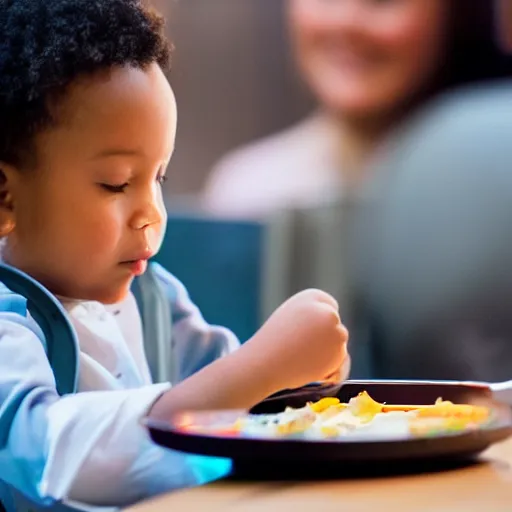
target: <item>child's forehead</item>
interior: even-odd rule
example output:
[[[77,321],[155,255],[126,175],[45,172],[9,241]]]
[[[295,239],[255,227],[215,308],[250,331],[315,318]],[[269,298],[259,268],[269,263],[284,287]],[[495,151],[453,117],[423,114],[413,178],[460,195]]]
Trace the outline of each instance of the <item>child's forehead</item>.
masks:
[[[130,67],[122,67],[109,69],[86,76],[77,77],[68,87],[65,94],[59,98],[55,110],[62,122],[69,122],[82,123],[93,120],[94,117],[107,117],[113,113],[119,114],[118,110],[128,114],[137,109],[148,111],[152,109],[165,113],[176,109],[174,95],[170,85],[158,65],[154,64],[146,69]]]
[[[79,78],[72,83],[53,109],[56,122],[52,132],[60,139],[59,143],[76,141],[81,151],[98,152],[109,146],[115,148],[131,148],[135,151],[166,144],[170,149],[173,145],[176,126],[176,107],[173,92],[160,68],[156,65],[145,69],[141,69],[126,67],[110,70],[90,76]],[[161,151],[165,153],[173,150],[162,147]]]

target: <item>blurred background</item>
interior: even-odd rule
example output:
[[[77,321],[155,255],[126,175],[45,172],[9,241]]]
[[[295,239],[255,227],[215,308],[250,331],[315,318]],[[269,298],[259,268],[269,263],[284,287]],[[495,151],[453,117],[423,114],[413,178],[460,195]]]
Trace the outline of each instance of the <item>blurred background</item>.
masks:
[[[297,75],[289,50],[284,17],[284,5],[282,0],[214,0],[153,0],[154,5],[167,17],[169,34],[176,47],[171,76],[172,85],[179,104],[180,124],[176,148],[168,183],[168,195],[199,194],[213,166],[228,150],[255,139],[282,129],[301,118],[313,107],[313,100]]]
[[[179,115],[177,143],[165,191],[169,217],[167,234],[158,260],[183,280],[208,321],[229,326],[245,341],[277,306],[296,291],[310,286],[324,289],[339,299],[342,316],[350,331],[354,377],[503,380],[512,378],[512,102],[512,0],[151,0],[167,19],[167,29],[175,47],[170,80],[177,98]]]

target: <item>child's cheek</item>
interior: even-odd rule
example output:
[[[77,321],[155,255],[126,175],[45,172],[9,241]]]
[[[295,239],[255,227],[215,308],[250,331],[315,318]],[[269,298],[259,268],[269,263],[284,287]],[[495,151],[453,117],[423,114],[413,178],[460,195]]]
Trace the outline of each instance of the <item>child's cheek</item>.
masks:
[[[160,250],[165,234],[167,223],[167,219],[166,216],[161,224],[149,230],[148,237],[148,243],[152,251],[156,253]]]
[[[160,194],[158,205],[158,209],[161,217],[161,221],[159,225],[155,225],[153,230],[151,230],[152,234],[150,235],[151,239],[149,240],[151,248],[155,253],[159,251],[165,236],[167,225],[167,213],[162,195]]]

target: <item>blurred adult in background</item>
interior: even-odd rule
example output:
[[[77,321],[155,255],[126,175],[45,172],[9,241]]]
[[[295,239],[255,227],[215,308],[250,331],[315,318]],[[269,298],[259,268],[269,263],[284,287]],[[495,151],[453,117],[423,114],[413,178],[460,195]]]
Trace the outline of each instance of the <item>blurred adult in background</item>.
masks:
[[[375,192],[366,197],[367,202],[354,224],[351,245],[357,256],[353,266],[353,287],[359,297],[360,321],[366,324],[370,335],[353,340],[353,347],[367,343],[366,352],[370,360],[371,375],[380,378],[412,378],[499,381],[512,378],[512,81],[504,80],[497,83],[443,96],[409,123],[404,133],[396,137],[385,156],[374,170],[377,177],[371,185]]]
[[[354,195],[368,178],[367,171],[381,144],[410,113],[436,95],[458,86],[499,78],[510,74],[510,63],[498,46],[494,30],[494,2],[486,0],[288,0],[287,5],[291,40],[300,74],[319,103],[318,111],[302,122],[283,132],[234,151],[221,160],[212,172],[204,193],[204,207],[214,214],[236,218],[265,216],[281,209],[315,206],[335,198]]]

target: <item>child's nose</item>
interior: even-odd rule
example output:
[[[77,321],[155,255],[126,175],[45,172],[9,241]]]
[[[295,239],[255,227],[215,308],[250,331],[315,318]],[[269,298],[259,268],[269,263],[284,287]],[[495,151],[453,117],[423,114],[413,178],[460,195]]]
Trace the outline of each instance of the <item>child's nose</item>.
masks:
[[[148,201],[145,206],[137,211],[135,215],[132,216],[131,225],[132,229],[139,230],[157,224],[161,224],[163,221],[164,215],[161,207],[157,203],[152,201]]]

